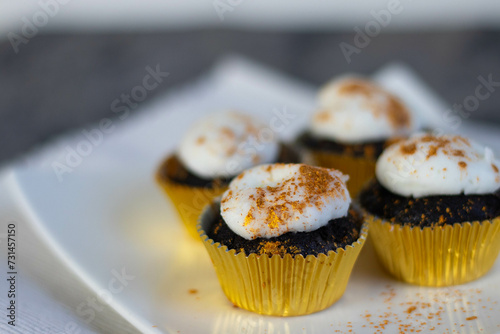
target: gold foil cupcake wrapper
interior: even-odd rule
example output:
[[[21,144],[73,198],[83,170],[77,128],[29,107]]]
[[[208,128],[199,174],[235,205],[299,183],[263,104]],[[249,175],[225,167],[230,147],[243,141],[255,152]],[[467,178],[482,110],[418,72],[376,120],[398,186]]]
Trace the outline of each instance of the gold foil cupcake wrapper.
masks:
[[[350,176],[347,186],[352,198],[355,198],[364,185],[375,176],[375,172],[376,160],[362,157],[355,157],[347,155],[317,150],[319,151],[311,151],[309,155],[309,160],[314,162],[318,166],[337,169]]]
[[[204,208],[227,189],[227,187],[210,188],[208,187],[194,187],[180,184],[157,177],[157,181],[173,204],[188,232],[191,236],[197,240],[200,240],[197,228],[198,220]]]
[[[239,254],[234,250],[215,242],[206,235],[204,229],[213,217],[213,210],[208,206],[206,210],[202,215],[199,232],[205,246],[214,265],[221,286],[228,299],[236,306],[260,314],[282,316],[293,316],[309,314],[325,309],[341,298],[345,290],[353,267],[367,237],[368,229],[366,224],[362,226],[360,238],[355,242],[344,249],[340,249],[316,256],[310,255],[305,258],[301,255],[293,256],[289,254],[283,257],[276,255],[272,256],[251,254],[247,256],[242,250]]]
[[[413,284],[427,286],[443,286],[456,285],[477,279],[487,273],[492,267],[500,251],[500,216],[492,220],[468,222],[458,224],[423,228],[394,224],[366,213],[365,218],[369,225],[371,237],[379,259],[385,268],[397,279]]]

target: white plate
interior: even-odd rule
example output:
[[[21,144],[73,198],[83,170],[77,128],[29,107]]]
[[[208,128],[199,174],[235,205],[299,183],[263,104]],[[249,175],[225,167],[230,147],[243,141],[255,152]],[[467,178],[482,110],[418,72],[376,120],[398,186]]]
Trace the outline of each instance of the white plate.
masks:
[[[450,288],[427,288],[412,286],[395,281],[383,271],[374,256],[371,245],[366,245],[354,270],[344,297],[330,308],[312,315],[288,318],[261,316],[233,307],[223,294],[203,245],[190,239],[181,227],[178,218],[153,181],[153,174],[160,160],[175,147],[179,137],[192,120],[204,112],[229,106],[259,113],[264,117],[272,117],[273,109],[287,110],[297,116],[282,135],[290,139],[300,130],[313,106],[313,91],[310,87],[288,80],[254,65],[232,60],[218,67],[210,77],[152,104],[132,122],[115,121],[116,130],[104,138],[72,173],[64,175],[63,182],[59,182],[51,167],[53,159],[65,159],[65,146],[75,147],[84,138],[80,134],[55,146],[40,158],[40,167],[19,167],[14,172],[16,193],[38,231],[72,269],[94,290],[103,292],[110,305],[144,333],[371,333],[378,332],[395,333],[399,329],[420,331],[424,333],[494,333],[500,331],[500,261],[486,276],[472,283]],[[113,274],[123,270],[133,278],[120,285]],[[417,307],[413,312],[407,313],[412,306]]]

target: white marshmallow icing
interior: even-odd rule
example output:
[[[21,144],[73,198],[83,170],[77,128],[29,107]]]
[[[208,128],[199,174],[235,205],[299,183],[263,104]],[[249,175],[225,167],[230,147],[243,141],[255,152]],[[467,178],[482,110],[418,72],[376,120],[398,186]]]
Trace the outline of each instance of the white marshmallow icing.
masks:
[[[493,153],[490,149],[463,137],[450,135],[438,136],[419,134],[407,140],[394,144],[387,148],[379,158],[376,165],[376,177],[381,184],[392,192],[404,196],[422,197],[436,195],[481,194],[493,193],[500,188],[500,161],[495,160]]]
[[[222,196],[221,205],[221,214],[225,222],[233,232],[246,239],[251,240],[259,237],[268,239],[290,232],[304,232],[313,231],[327,224],[330,220],[347,216],[351,200],[345,183],[349,177],[336,170],[309,166],[302,164],[274,164],[257,166],[242,173],[230,183],[229,188]]]
[[[266,127],[264,123],[248,115],[232,111],[224,111],[211,114],[195,123],[185,134],[178,148],[177,155],[186,168],[198,176],[205,178],[226,177],[233,176],[250,167],[261,164],[275,162],[279,153],[279,144],[276,136],[271,137],[261,131]]]
[[[327,83],[321,90],[318,96],[318,108],[311,119],[310,130],[315,137],[329,139],[345,143],[360,143],[370,141],[381,140],[396,136],[406,136],[413,130],[414,124],[411,114],[400,100],[374,83],[364,79],[348,76]]]

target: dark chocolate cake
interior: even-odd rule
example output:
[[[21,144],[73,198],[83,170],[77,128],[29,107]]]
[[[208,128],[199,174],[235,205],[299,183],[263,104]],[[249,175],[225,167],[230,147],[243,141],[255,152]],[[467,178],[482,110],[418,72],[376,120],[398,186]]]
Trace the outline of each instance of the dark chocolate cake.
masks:
[[[247,255],[254,253],[258,255],[266,255],[270,256],[277,254],[283,256],[287,254],[294,256],[299,254],[305,257],[308,255],[326,254],[330,251],[335,251],[339,248],[344,248],[356,241],[359,237],[361,222],[359,215],[352,209],[347,217],[331,220],[324,226],[316,230],[309,232],[292,232],[286,233],[280,236],[268,239],[264,238],[258,238],[251,240],[247,240],[234,233],[226,224],[220,214],[219,206],[215,204],[212,208],[214,211],[214,219],[210,222],[206,228],[206,233],[209,238],[226,246],[230,249],[234,249],[238,252],[243,252]]]
[[[363,208],[371,214],[390,221],[412,226],[426,227],[467,222],[489,220],[500,216],[500,189],[493,194],[481,195],[451,195],[431,196],[418,198],[406,197],[395,194],[388,190],[377,181],[372,181],[361,193],[359,199]]]
[[[232,179],[232,177],[222,178],[216,178],[210,179],[202,178],[189,171],[175,155],[172,155],[162,163],[158,172],[158,178],[193,187],[201,187],[214,188],[227,186]],[[300,162],[300,158],[297,152],[293,148],[281,143],[279,156],[277,162],[284,163],[296,163]]]
[[[308,149],[313,150],[325,151],[357,157],[361,157],[373,159],[377,159],[386,147],[399,140],[401,138],[384,140],[353,144],[341,143],[333,140],[313,137],[310,132],[304,132],[298,139],[298,143]]]

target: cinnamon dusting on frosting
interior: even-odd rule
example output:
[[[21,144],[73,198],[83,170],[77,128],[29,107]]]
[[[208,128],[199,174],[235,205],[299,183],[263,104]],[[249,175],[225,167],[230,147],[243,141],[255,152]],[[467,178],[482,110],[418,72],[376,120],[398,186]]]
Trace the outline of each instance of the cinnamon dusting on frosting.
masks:
[[[384,148],[386,148],[392,145],[402,141],[406,139],[407,138],[403,137],[396,136],[387,139],[384,144]]]
[[[468,146],[470,146],[470,141],[466,138],[460,136],[456,136],[453,138],[453,142],[456,143],[461,142]]]
[[[433,142],[437,144],[439,149],[445,146],[450,143],[450,140],[444,137],[437,136],[429,134],[423,135],[425,136],[420,137],[420,141],[424,142],[425,143],[429,142]],[[452,142],[458,142],[458,140],[456,139]]]
[[[436,155],[438,148],[438,147],[434,145],[430,145],[429,148],[428,155],[427,153],[426,159],[430,159],[429,158]]]
[[[314,115],[314,116],[318,121],[323,122],[327,121],[329,120],[331,115],[330,114],[328,111],[321,111]]]
[[[352,79],[352,80],[346,83],[340,87],[339,92],[341,94],[361,94],[366,96],[370,96],[378,91],[377,87],[369,82],[357,79]]]
[[[220,129],[221,133],[230,139],[234,139],[236,137],[235,133],[231,129],[227,127],[224,127]]]
[[[357,79],[351,79],[339,87],[339,95],[362,95],[369,100],[369,110],[370,108],[375,116],[380,117],[384,114],[390,122],[393,128],[409,128],[411,125],[411,117],[405,106],[394,96],[380,87],[369,81]],[[381,105],[378,100],[375,99],[377,95],[385,97],[387,102],[385,106]],[[322,113],[323,117],[328,115],[324,112]]]
[[[493,152],[488,148],[460,136],[450,135],[437,136],[426,134],[414,136],[405,141],[389,147],[385,150],[378,160],[376,170],[377,179],[388,189],[395,193],[405,196],[421,197],[431,195],[477,194],[491,193],[499,188],[500,178],[496,178],[498,173],[493,166],[496,162]]]
[[[406,136],[413,128],[414,124],[412,115],[403,102],[391,93],[375,83],[365,79],[353,77],[343,77],[326,84],[319,93],[318,98],[319,107],[311,120],[311,130],[314,135],[320,138],[327,138],[346,143],[356,143],[379,140],[397,136]]]
[[[346,178],[340,172],[330,169],[309,166],[303,164],[295,165],[276,164],[256,167],[241,174],[230,185],[235,191],[230,190],[224,194],[221,203],[222,215],[230,227],[234,217],[238,229],[242,228],[243,237],[247,236],[251,239],[270,234],[269,237],[283,234],[293,231],[306,231],[319,224],[315,229],[323,226],[318,221],[318,215],[328,215],[323,219],[326,224],[331,218],[331,210],[347,210],[350,202],[350,198],[345,183]],[[253,189],[247,182],[255,182],[253,173],[266,173],[265,180],[269,177],[278,179],[268,185],[259,183]],[[233,210],[233,215],[228,214],[228,210]],[[337,214],[343,217],[343,212]],[[247,172],[252,172],[247,177]]]
[[[394,128],[409,128],[411,125],[411,118],[409,113],[405,106],[395,97],[389,95],[388,98],[389,100],[386,112],[389,120]]]
[[[341,181],[330,175],[326,169],[302,165],[299,169],[299,174],[294,177],[287,180],[274,187],[269,186],[257,189],[257,198],[250,194],[249,199],[254,201],[255,205],[249,211],[244,220],[243,226],[247,226],[255,219],[254,215],[256,211],[265,212],[265,221],[268,227],[273,230],[285,225],[286,226],[290,220],[293,212],[303,213],[306,207],[314,205],[320,212],[324,203],[319,197],[327,194],[332,197],[340,197],[346,200],[346,194],[340,183]],[[291,197],[297,193],[299,187],[305,190],[305,195],[299,200],[290,200]],[[230,196],[229,194],[222,200],[227,201]],[[272,203],[269,202],[272,198]]]
[[[442,137],[431,135],[425,135],[419,138],[419,142],[424,143],[433,143],[433,145],[429,145],[426,156],[427,160],[432,157],[437,155],[440,149],[446,155],[460,157],[468,159],[464,151],[465,150],[453,148],[453,143],[465,145],[470,148],[470,142],[465,138],[458,136],[454,137],[452,140]],[[419,143],[414,141],[408,144],[402,145],[400,149],[402,153],[410,155],[414,154],[417,150],[417,144]]]
[[[194,123],[184,135],[177,150],[177,155],[185,167],[198,177],[207,179],[222,177],[234,176],[242,171],[258,164],[276,161],[279,153],[279,147],[278,138],[274,136],[266,136],[264,141],[259,135],[259,131],[266,129],[266,124],[246,114],[232,111],[223,111],[210,114]],[[259,150],[250,150],[245,148],[254,145],[258,146]]]
[[[410,155],[415,153],[417,148],[415,143],[413,143],[406,145],[402,145],[400,149],[400,151],[404,154]]]

